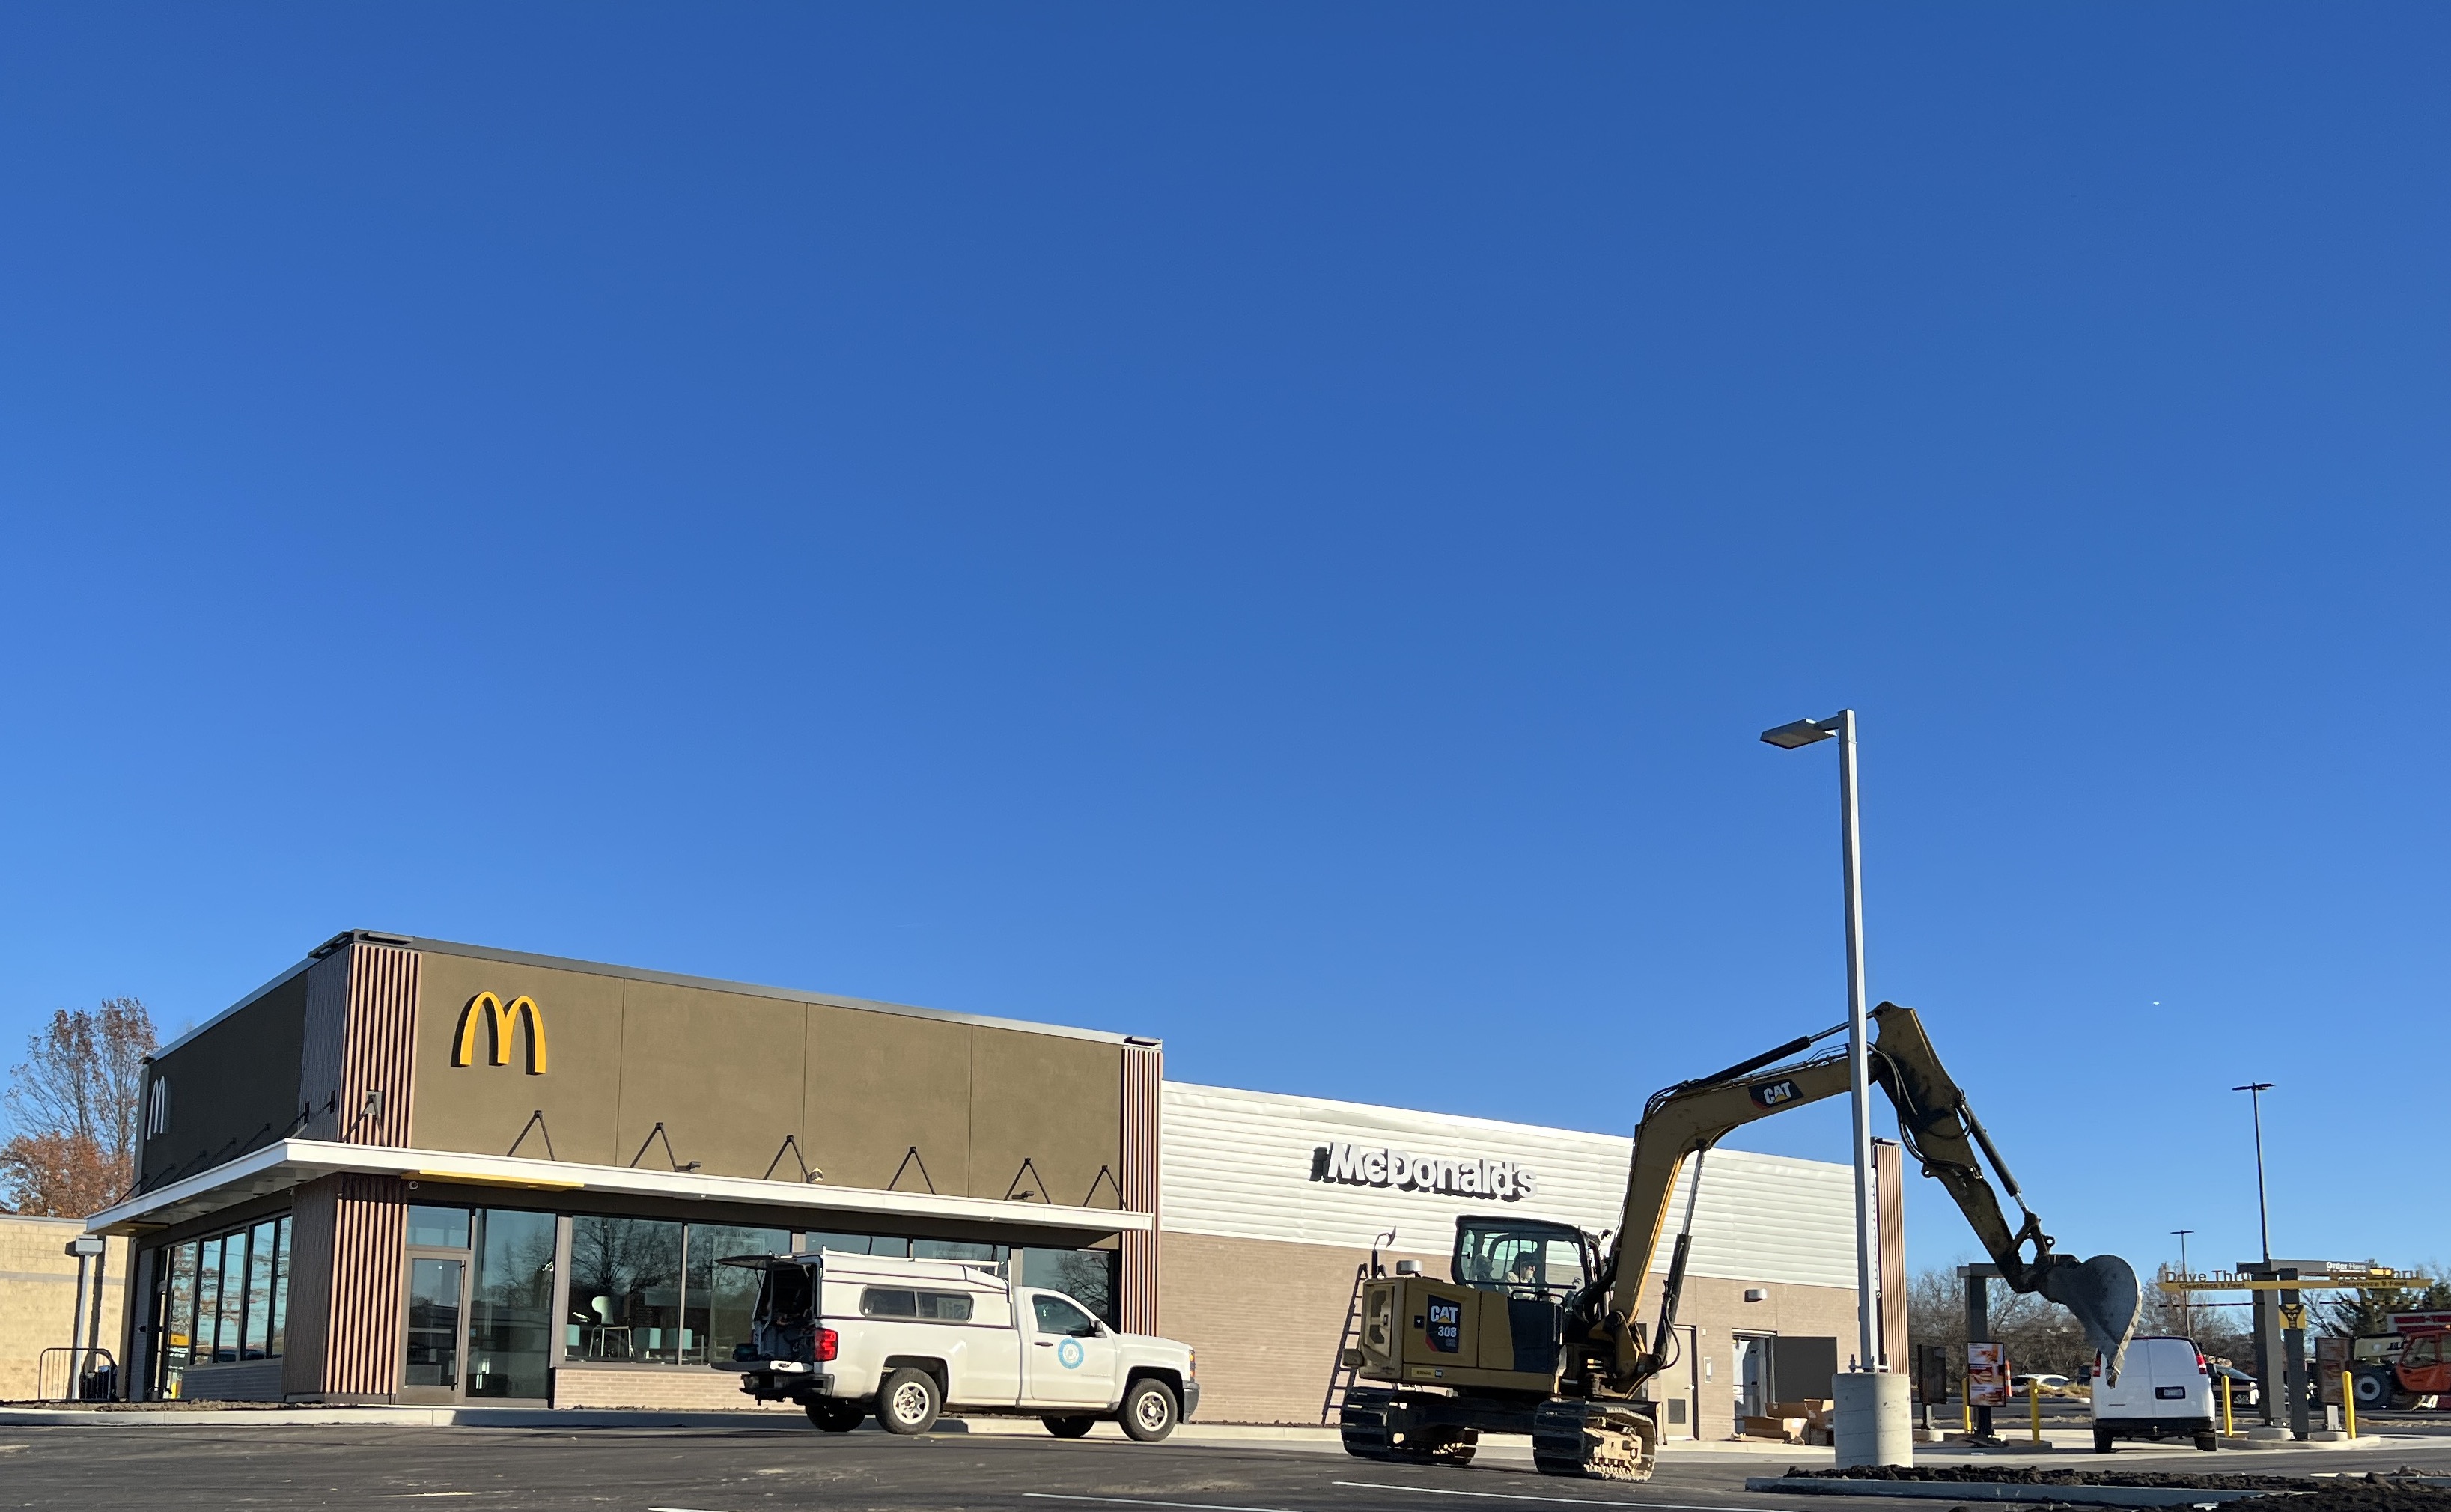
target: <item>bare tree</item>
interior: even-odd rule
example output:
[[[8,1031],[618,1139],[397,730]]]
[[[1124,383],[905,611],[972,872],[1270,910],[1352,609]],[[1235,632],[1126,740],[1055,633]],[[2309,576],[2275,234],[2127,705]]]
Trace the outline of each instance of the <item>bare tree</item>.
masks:
[[[0,1181],[16,1211],[38,1215],[83,1216],[108,1205],[131,1186],[140,1124],[144,1061],[159,1042],[149,1012],[138,998],[105,999],[95,1010],[58,1010],[43,1031],[29,1038],[28,1060],[12,1069],[5,1102],[13,1135],[0,1149]]]
[[[2013,1370],[2063,1373],[2073,1377],[2081,1365],[2090,1363],[2093,1353],[2075,1319],[2064,1309],[2033,1294],[2017,1294],[1999,1282],[1990,1283],[1987,1314],[1991,1338],[2004,1345]],[[1949,1348],[1953,1379],[1964,1369],[1967,1335],[1964,1306],[1965,1283],[1951,1270],[1934,1267],[1914,1274],[1909,1285],[1910,1331],[1915,1343],[1943,1345]]]

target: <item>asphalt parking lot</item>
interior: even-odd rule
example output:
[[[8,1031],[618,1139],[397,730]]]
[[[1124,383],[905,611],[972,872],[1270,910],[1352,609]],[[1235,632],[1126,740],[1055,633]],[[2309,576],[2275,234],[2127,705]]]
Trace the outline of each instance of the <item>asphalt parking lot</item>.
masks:
[[[1764,1495],[1741,1490],[1744,1477],[1776,1473],[1790,1461],[1778,1454],[1692,1453],[1664,1460],[1655,1480],[1637,1486],[1539,1478],[1524,1457],[1494,1453],[1467,1469],[1374,1464],[1312,1445],[1198,1444],[950,1434],[907,1441],[870,1431],[838,1437],[793,1430],[185,1427],[0,1427],[0,1507],[285,1508],[436,1503],[485,1507],[618,1509],[621,1512],[758,1512],[762,1509],[987,1509],[990,1512],[1539,1512],[1572,1503],[1688,1512],[1933,1506]],[[2230,1452],[2217,1456],[2221,1470],[2299,1473],[2416,1466],[2451,1474],[2451,1437],[2399,1440],[2370,1450]],[[2134,1468],[2185,1469],[2216,1459],[2136,1457]],[[2088,1454],[2052,1457],[2086,1468],[2104,1463]]]

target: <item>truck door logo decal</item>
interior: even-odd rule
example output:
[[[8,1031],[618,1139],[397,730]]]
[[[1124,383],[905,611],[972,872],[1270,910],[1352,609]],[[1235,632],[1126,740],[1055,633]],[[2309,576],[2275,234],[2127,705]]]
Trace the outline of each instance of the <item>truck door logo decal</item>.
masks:
[[[1085,1357],[1084,1348],[1077,1338],[1068,1337],[1059,1342],[1056,1352],[1059,1364],[1068,1370],[1079,1368]]]
[[[1432,1298],[1427,1305],[1427,1340],[1431,1348],[1440,1352],[1460,1353],[1461,1302]]]
[[[1751,1090],[1751,1096],[1757,1106],[1767,1109],[1777,1107],[1795,1100],[1800,1096],[1800,1090],[1793,1080],[1783,1079],[1775,1082],[1755,1085]]]

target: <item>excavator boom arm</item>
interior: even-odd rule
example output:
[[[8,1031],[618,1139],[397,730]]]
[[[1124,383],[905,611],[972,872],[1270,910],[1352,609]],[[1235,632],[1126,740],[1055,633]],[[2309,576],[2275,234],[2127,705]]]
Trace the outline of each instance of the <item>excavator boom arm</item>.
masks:
[[[2057,1254],[1944,1067],[1912,1010],[1886,1002],[1871,1013],[1876,1035],[1870,1057],[1872,1075],[1896,1107],[1904,1142],[1929,1175],[1940,1179],[2013,1290],[2040,1293],[2069,1308],[2114,1368],[2134,1326],[2140,1297],[2131,1267],[2114,1255],[2081,1263]],[[1621,1225],[1606,1275],[1599,1278],[1606,1311],[1599,1329],[1614,1342],[1616,1384],[1628,1388],[1661,1368],[1658,1348],[1645,1349],[1632,1325],[1684,1165],[1745,1124],[1848,1091],[1851,1078],[1843,1052],[1763,1070],[1764,1062],[1810,1047],[1805,1039],[1705,1079],[1676,1085],[1652,1097],[1637,1133]],[[2012,1228],[1978,1161],[1978,1144],[2024,1216]],[[1679,1252],[1654,1341],[1660,1347],[1674,1318],[1684,1267]]]

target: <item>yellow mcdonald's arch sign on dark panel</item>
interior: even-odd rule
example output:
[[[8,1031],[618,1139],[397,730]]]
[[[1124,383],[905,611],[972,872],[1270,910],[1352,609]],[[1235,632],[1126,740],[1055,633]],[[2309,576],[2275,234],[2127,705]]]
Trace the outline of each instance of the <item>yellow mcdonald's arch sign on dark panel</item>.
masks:
[[[531,997],[521,993],[505,1005],[490,991],[479,992],[468,1004],[461,1019],[451,1063],[454,1067],[473,1066],[480,1025],[489,1028],[490,1063],[499,1066],[509,1064],[509,1053],[518,1025],[523,1020],[528,1031],[527,1074],[544,1075],[548,1063],[547,1038],[542,1011]]]

